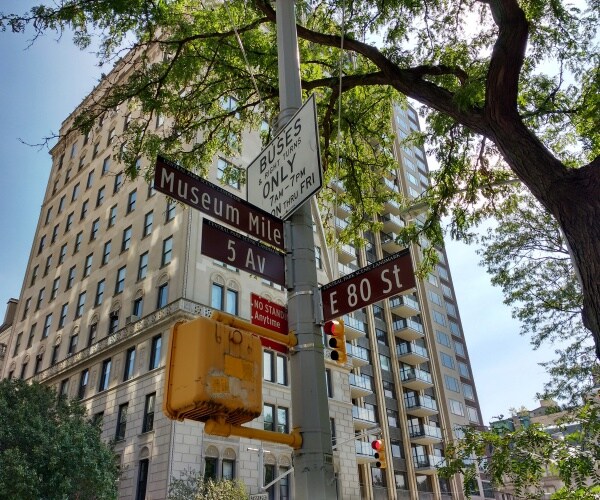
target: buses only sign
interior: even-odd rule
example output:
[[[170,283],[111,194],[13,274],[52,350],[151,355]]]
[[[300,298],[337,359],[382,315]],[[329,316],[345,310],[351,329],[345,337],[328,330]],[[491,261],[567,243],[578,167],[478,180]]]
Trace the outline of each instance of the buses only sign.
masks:
[[[324,320],[329,321],[376,302],[409,290],[415,287],[416,283],[409,249],[405,249],[359,270],[321,287],[321,297],[323,305]]]

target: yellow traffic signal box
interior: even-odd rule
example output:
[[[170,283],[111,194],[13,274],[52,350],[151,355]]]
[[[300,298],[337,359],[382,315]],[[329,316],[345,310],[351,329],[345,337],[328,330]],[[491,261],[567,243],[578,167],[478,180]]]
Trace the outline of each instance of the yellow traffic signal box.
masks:
[[[163,411],[169,418],[179,420],[188,419],[204,422],[217,416],[223,416],[226,422],[237,425],[253,420],[262,413],[262,350],[260,338],[256,335],[205,317],[201,317],[193,321],[175,324],[171,332],[168,349],[163,404]]]

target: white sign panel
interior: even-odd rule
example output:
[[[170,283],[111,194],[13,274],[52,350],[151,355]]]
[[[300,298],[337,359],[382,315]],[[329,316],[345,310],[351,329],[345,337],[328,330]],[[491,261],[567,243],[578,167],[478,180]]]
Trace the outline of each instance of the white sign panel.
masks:
[[[268,494],[266,493],[260,493],[258,494],[250,494],[249,499],[250,500],[268,500]]]
[[[249,166],[247,172],[247,201],[257,207],[281,219],[286,219],[305,201],[322,188],[322,173],[316,115],[316,105],[314,95],[311,96],[287,124]]]

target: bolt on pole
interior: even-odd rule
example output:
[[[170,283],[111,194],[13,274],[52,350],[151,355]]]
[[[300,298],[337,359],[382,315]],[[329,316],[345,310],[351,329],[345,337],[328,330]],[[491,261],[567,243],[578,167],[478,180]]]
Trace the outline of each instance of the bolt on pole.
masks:
[[[321,331],[316,319],[315,298],[318,288],[314,251],[313,226],[310,205],[308,200],[293,215],[287,224],[286,243],[287,263],[292,279],[292,288],[288,290],[288,328],[296,333],[298,344],[291,357],[292,424],[300,428],[302,436],[302,447],[293,453],[295,499],[328,500],[337,498],[334,472],[328,402],[325,381],[325,363]],[[302,105],[299,55],[296,25],[294,0],[276,0],[280,111],[277,128],[284,126]]]

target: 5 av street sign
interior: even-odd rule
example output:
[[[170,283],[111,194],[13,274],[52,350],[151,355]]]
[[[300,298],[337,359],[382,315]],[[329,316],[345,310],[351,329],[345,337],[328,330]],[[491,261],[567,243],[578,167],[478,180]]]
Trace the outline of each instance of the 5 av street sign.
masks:
[[[215,259],[230,265],[263,277],[285,287],[285,271],[284,256],[259,242],[241,235],[207,219],[203,219],[203,223],[201,243],[201,253]]]
[[[247,201],[280,219],[286,219],[310,197],[322,188],[322,170],[320,157],[315,98],[311,96],[286,125],[249,166],[247,170]]]
[[[249,204],[244,200],[198,176],[184,169],[158,155],[156,163],[154,178],[154,187],[159,191],[225,223],[262,240],[285,252],[282,221]]]
[[[323,307],[324,320],[328,321],[376,302],[414,288],[416,283],[409,249],[405,249],[359,270],[321,287],[321,296]]]

